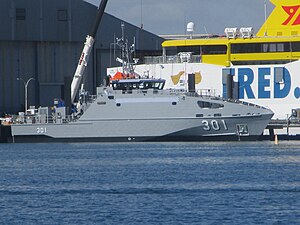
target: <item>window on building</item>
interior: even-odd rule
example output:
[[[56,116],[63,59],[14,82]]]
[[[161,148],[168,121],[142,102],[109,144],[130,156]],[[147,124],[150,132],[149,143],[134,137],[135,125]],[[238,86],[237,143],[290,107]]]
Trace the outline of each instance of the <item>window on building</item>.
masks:
[[[24,8],[16,8],[16,20],[26,20],[26,9]]]
[[[68,19],[68,11],[66,10],[58,10],[57,13],[57,20],[60,21],[67,21]]]

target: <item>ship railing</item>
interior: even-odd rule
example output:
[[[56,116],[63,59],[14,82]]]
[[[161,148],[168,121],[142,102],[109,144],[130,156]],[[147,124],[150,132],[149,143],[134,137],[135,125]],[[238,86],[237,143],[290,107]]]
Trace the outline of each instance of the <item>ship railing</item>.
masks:
[[[169,89],[160,90],[154,89],[146,89],[128,90],[123,90],[118,92],[121,92],[123,94],[134,94],[132,93],[141,94],[146,94],[148,93],[153,94],[166,93],[164,94],[175,95],[182,94],[184,95],[198,97],[198,96],[205,97],[220,97],[220,94],[218,90],[216,89],[198,89],[194,92],[188,92],[183,88],[171,88]],[[115,91],[116,93],[119,91]]]
[[[82,104],[81,105],[83,111],[85,112],[92,104],[97,98],[97,96],[95,95],[90,95],[86,96]]]
[[[86,96],[82,96],[84,97],[80,99],[81,102],[87,104],[93,103],[96,99],[98,97],[95,95],[84,95]]]
[[[87,103],[92,103],[96,100],[97,96],[95,95],[89,95],[87,99],[86,100]]]
[[[227,102],[231,102],[243,105],[250,106],[263,109],[269,109],[265,107],[260,105],[255,104],[248,102],[243,101],[236,99],[234,99],[222,98],[222,100]]]
[[[196,93],[201,96],[215,97],[219,97],[220,95],[219,91],[216,89],[198,89]]]
[[[197,63],[202,62],[202,58],[201,55],[192,55],[188,57],[183,57],[179,55],[174,55],[172,56],[148,56],[144,57],[144,60],[145,64],[166,64],[181,63],[185,62],[190,63]]]
[[[64,124],[76,121],[78,119],[71,115],[58,116],[60,115],[52,115],[48,116],[45,114],[41,114],[39,115],[21,115],[15,116],[13,120],[13,124]]]
[[[194,92],[186,92],[186,93],[187,96],[200,97],[198,96],[203,97],[215,97],[219,98],[220,96],[219,91],[216,89],[198,89]]]

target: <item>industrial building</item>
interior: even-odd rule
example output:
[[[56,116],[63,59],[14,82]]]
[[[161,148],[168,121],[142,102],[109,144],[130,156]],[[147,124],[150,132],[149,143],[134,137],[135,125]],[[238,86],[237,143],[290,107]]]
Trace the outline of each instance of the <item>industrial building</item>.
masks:
[[[25,86],[27,86],[28,96],[28,106],[52,106],[54,98],[63,98],[71,90],[69,86],[75,72],[85,39],[89,33],[95,19],[97,7],[82,0],[1,0],[0,13],[0,113],[16,113],[24,110],[25,98]],[[96,40],[89,62],[85,82],[85,89],[93,94],[97,85],[101,84],[106,75],[106,67],[119,65],[113,57],[118,50],[114,49],[116,37],[121,37],[121,20],[111,15],[105,13],[97,33]],[[132,25],[125,22],[125,34],[130,43],[135,40],[136,49],[141,62],[143,55],[152,55],[161,51],[161,44],[163,39],[138,27]]]

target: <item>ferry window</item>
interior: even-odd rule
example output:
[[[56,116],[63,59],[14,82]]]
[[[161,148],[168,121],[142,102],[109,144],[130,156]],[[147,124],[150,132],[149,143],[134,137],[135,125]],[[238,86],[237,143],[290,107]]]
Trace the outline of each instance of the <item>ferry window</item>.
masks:
[[[245,43],[239,44],[232,44],[231,48],[231,52],[234,53],[258,53],[277,52],[290,52],[290,43],[288,42],[284,42],[280,43],[251,43],[243,44]]]
[[[182,52],[192,52],[193,55],[200,55],[200,46],[184,46],[180,47],[177,47],[177,53]]]
[[[291,44],[292,46],[291,47],[293,52],[300,52],[300,42],[292,42]]]
[[[227,54],[227,46],[225,45],[211,45],[201,46],[197,45],[199,46],[187,46],[177,47],[177,53],[182,52],[192,52],[193,55],[208,55],[223,54]]]
[[[269,50],[269,45],[252,43],[248,43],[246,44],[232,44],[231,48],[231,52],[234,53],[249,53],[262,52],[268,52]]]
[[[268,52],[269,50],[268,51],[269,47],[269,44],[263,44],[263,52]]]
[[[276,52],[277,51],[276,48],[276,44],[272,43],[274,44],[270,44],[270,52]]]
[[[176,55],[178,52],[177,47],[169,47],[167,48],[166,49],[166,54],[169,55]]]
[[[280,52],[284,52],[284,44],[282,43],[278,43],[277,46],[277,51]]]
[[[286,42],[284,43],[277,43],[277,52],[290,52],[290,43]]]
[[[227,52],[227,46],[225,45],[208,45],[206,46],[201,46],[201,55],[207,55],[222,54],[226,54]]]

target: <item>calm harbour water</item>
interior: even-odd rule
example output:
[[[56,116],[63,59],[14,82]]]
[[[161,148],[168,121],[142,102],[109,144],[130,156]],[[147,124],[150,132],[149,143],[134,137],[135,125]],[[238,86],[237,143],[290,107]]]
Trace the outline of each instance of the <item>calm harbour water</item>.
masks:
[[[0,144],[0,224],[300,224],[300,142],[280,142],[278,146],[271,142],[260,142],[222,143],[134,143],[104,144],[93,143],[75,144]]]

